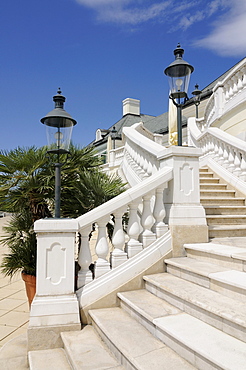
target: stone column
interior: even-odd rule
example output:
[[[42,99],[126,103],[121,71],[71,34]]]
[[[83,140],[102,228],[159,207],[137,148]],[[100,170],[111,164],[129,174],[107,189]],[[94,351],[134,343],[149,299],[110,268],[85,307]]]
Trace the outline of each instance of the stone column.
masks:
[[[78,301],[74,291],[75,268],[74,254],[76,233],[78,230],[78,224],[76,220],[70,219],[43,219],[35,222],[34,227],[37,237],[37,271],[36,294],[31,307],[30,318],[28,332],[28,350],[35,350],[60,347],[62,346],[60,335],[62,331],[77,330],[81,329]]]
[[[208,228],[206,220],[205,210],[200,203],[199,166],[199,157],[202,153],[201,149],[182,146],[170,146],[163,154],[161,158],[161,167],[168,166],[173,167],[173,180],[169,182],[169,187],[164,192],[164,201],[166,206],[167,218],[172,235],[173,253],[174,257],[186,255],[182,244],[187,243],[208,242]]]

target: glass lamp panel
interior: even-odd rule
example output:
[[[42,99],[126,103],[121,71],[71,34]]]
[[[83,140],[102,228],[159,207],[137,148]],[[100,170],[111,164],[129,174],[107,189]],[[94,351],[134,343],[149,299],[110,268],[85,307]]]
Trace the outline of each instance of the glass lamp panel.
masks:
[[[48,145],[51,149],[58,149],[69,150],[73,127],[73,125],[72,125],[68,127],[60,127],[46,126],[46,133],[47,137]]]
[[[189,82],[190,78],[190,73],[189,73],[184,76],[172,76],[174,77],[168,76],[170,91],[171,95],[172,93],[183,92],[188,93]]]

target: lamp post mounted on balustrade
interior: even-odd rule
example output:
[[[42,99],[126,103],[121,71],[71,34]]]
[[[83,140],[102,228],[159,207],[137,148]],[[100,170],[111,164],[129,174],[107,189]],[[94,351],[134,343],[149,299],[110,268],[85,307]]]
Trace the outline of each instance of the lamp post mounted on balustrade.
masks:
[[[69,115],[64,109],[64,104],[66,99],[61,93],[60,87],[56,95],[52,98],[55,103],[55,108],[39,121],[46,125],[46,129],[48,144],[50,148],[46,153],[56,156],[54,164],[55,168],[55,218],[60,218],[60,210],[61,188],[61,168],[66,161],[60,162],[61,156],[65,154],[67,156],[70,154],[69,149],[73,127],[78,122]]]
[[[175,59],[163,72],[168,76],[170,92],[169,98],[171,99],[177,108],[177,122],[178,142],[178,146],[182,146],[182,107],[187,98],[187,94],[189,85],[190,75],[194,71],[194,67],[190,65],[190,64],[183,60],[184,49],[181,48],[179,43],[174,51]]]
[[[116,144],[115,146],[116,142],[115,144],[116,139],[117,131],[114,125],[110,133],[111,135],[112,140],[113,144],[113,149],[116,149]]]
[[[199,91],[199,85],[197,84],[195,85],[195,89],[192,93],[193,97],[194,96],[193,100],[194,98],[194,103],[196,107],[196,118],[200,117],[199,116],[198,107],[200,105],[201,97],[201,93],[202,93],[200,89]]]

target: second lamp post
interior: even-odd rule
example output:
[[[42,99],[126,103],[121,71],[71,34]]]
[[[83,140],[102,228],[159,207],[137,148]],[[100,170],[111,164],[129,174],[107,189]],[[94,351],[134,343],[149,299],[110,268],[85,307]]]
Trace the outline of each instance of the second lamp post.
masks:
[[[48,144],[50,148],[47,152],[49,154],[56,155],[56,160],[54,164],[55,168],[55,218],[60,218],[61,180],[61,168],[64,163],[60,163],[60,156],[64,154],[68,155],[71,138],[73,127],[77,122],[64,109],[64,103],[66,99],[61,93],[61,89],[58,89],[57,94],[52,98],[55,103],[55,108],[39,121],[46,125],[46,129]]]
[[[178,144],[180,146],[182,146],[182,107],[187,97],[189,82],[191,73],[194,71],[194,67],[190,65],[190,64],[183,60],[184,49],[181,48],[179,43],[177,47],[174,51],[175,59],[163,72],[168,76],[170,91],[169,97],[173,100],[173,102],[177,108],[177,122]]]

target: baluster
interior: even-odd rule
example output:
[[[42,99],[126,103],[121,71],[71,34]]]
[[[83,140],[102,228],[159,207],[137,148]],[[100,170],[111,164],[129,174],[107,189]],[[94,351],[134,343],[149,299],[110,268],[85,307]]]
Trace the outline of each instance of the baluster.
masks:
[[[163,221],[166,215],[165,206],[163,200],[163,190],[168,187],[166,183],[163,186],[156,189],[155,198],[155,203],[153,213],[153,215],[156,221],[152,229],[155,234],[156,232],[156,237],[158,238],[165,234],[168,229],[168,225],[166,225]]]
[[[246,84],[246,69],[244,66],[242,73],[243,71],[242,82],[243,88],[245,88]]]
[[[229,154],[228,163],[229,161],[228,171],[233,172],[234,170],[234,151],[232,147],[230,147],[229,150]]]
[[[89,234],[91,230],[91,227],[88,227],[81,230],[80,231],[81,238],[80,249],[78,259],[78,264],[80,265],[80,269],[78,273],[78,276],[77,287],[80,288],[93,280],[92,272],[89,269],[90,264],[92,263],[92,259],[91,254],[89,242]]]
[[[127,244],[127,250],[128,258],[131,258],[142,250],[142,243],[139,242],[138,239],[141,229],[140,228],[140,223],[139,218],[137,212],[138,212],[138,208],[140,201],[140,199],[138,199],[133,202],[130,203],[129,208],[129,219],[128,223],[127,232],[129,239],[129,240]]]
[[[228,92],[229,100],[233,95],[233,90],[232,81],[229,81],[228,83],[229,87]]]
[[[224,87],[225,97],[225,101],[228,101],[229,99],[229,86],[227,82]]]
[[[155,221],[151,210],[151,202],[152,194],[150,193],[143,197],[143,210],[141,219],[141,223],[143,230],[141,234],[142,244],[143,242],[143,248],[145,248],[150,245],[150,244],[156,240],[156,236],[151,230],[152,226],[153,226]]]
[[[223,144],[224,143],[220,142],[218,153],[218,163],[221,164],[223,163],[224,159],[223,154],[224,156]]]
[[[238,92],[239,92],[243,89],[242,76],[242,72],[241,71],[237,73],[238,83]]]
[[[98,236],[95,250],[98,257],[98,259],[95,263],[95,278],[97,278],[110,270],[110,264],[106,259],[109,252],[108,240],[107,239],[106,226],[109,220],[109,216],[107,216],[97,221],[98,229]]]
[[[144,173],[143,177],[144,179],[148,177],[147,171],[148,167],[148,162],[146,158],[145,157],[143,167]]]
[[[210,151],[210,155],[211,153],[213,157],[214,154],[214,149],[215,151],[214,142],[214,141],[212,137],[210,137],[210,146],[211,150]]]
[[[241,174],[240,174],[239,178],[244,181],[246,180],[246,153],[244,152],[242,152],[241,170]]]
[[[114,249],[112,253],[111,254],[111,262],[112,268],[114,268],[118,266],[127,260],[127,254],[123,249],[125,245],[125,233],[123,229],[122,222],[122,217],[126,210],[125,207],[114,212],[114,219],[115,217],[114,226],[114,230],[112,238],[112,242]]]
[[[236,149],[235,151],[234,166],[233,174],[237,176],[239,176],[241,172],[241,155],[239,151],[239,150]]]
[[[238,88],[237,84],[238,82],[237,75],[235,75],[232,77],[233,85],[233,95],[234,95],[238,92]]]
[[[152,175],[152,164],[150,160],[149,161],[147,171],[147,173],[148,177]]]
[[[224,160],[222,164],[224,168],[228,168],[229,164],[229,159],[228,161],[229,155],[228,151],[229,153],[228,147],[225,143],[224,145],[224,152],[223,154]]]
[[[214,139],[215,143],[214,141],[214,154],[213,159],[216,161],[218,161],[219,156],[218,151],[219,153],[219,148],[218,144],[217,139]]]

